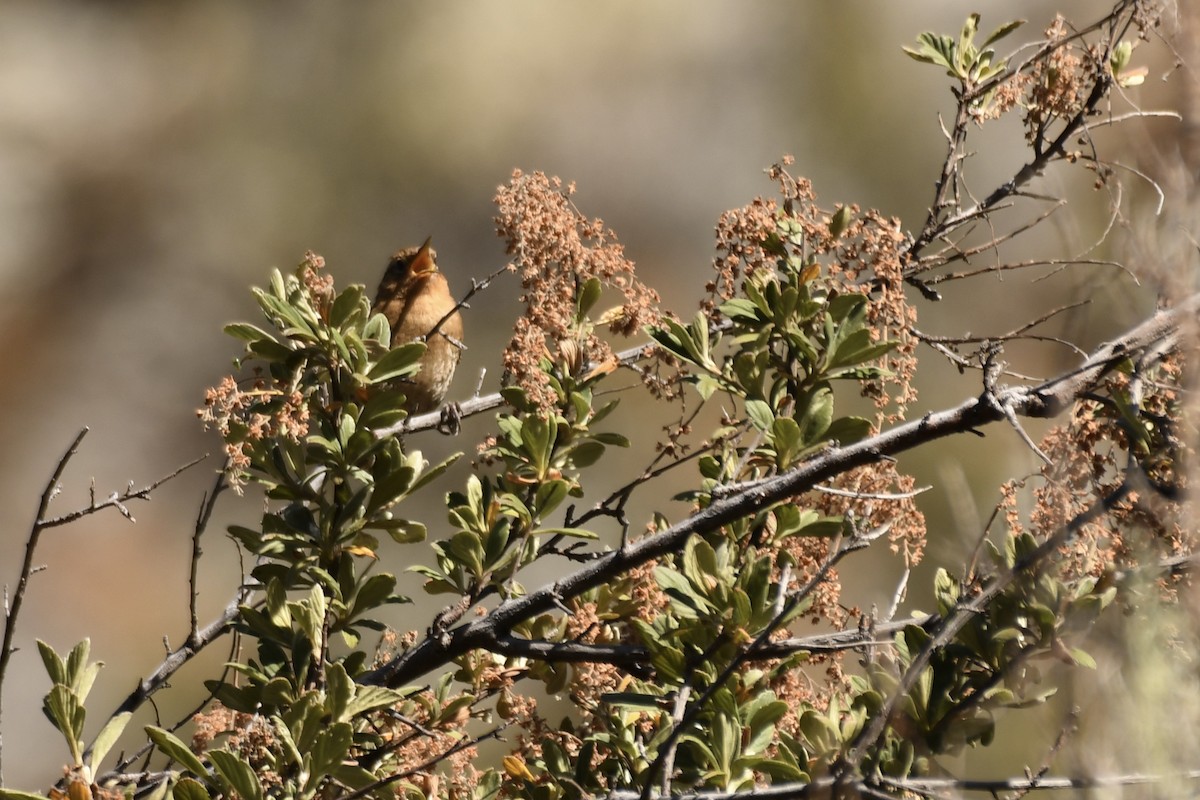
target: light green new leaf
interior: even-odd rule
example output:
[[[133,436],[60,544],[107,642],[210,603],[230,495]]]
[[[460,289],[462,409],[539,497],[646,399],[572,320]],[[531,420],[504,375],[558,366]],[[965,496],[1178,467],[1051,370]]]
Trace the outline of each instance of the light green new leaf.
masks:
[[[123,712],[111,718],[96,736],[91,748],[91,763],[93,767],[99,765],[120,736],[132,716],[132,712]]]
[[[146,726],[144,730],[149,738],[160,751],[169,758],[180,763],[183,767],[197,776],[207,776],[208,772],[204,765],[188,746],[173,734],[167,730],[153,726]]]

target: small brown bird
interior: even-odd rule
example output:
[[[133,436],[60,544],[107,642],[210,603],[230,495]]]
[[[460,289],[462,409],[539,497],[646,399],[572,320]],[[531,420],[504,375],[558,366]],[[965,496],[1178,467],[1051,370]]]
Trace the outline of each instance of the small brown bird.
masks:
[[[425,341],[427,349],[420,361],[420,369],[400,387],[406,396],[406,407],[410,414],[423,413],[437,408],[446,395],[459,360],[462,346],[463,323],[445,278],[438,270],[435,251],[430,247],[432,236],[419,247],[402,249],[392,257],[380,283],[372,309],[372,313],[382,313],[389,322],[392,337],[391,346],[395,347],[415,341]]]

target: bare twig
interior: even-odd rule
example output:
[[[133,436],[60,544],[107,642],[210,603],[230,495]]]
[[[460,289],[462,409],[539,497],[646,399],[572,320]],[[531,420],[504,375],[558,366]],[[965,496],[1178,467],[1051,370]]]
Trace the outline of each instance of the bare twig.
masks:
[[[218,497],[228,485],[225,479],[228,466],[228,460],[217,473],[212,489],[203,498],[193,531],[189,576],[189,627],[188,644],[199,644],[199,631],[197,609],[198,590],[197,585],[197,570],[202,551],[200,544],[200,539],[210,520]]]
[[[36,515],[28,537],[16,588],[5,608],[3,641],[0,645],[0,690],[4,686],[8,666],[15,650],[13,643],[18,619],[31,575],[40,570],[32,564],[42,531],[64,525],[108,508],[114,508],[132,522],[134,518],[125,505],[132,499],[149,500],[151,492],[208,456],[201,456],[140,489],[134,489],[132,481],[124,492],[114,492],[105,500],[97,503],[93,485],[88,506],[53,518],[47,517],[50,504],[61,490],[60,480],[69,462],[75,455],[89,428],[85,427],[78,432],[68,448],[60,458],[42,493]],[[0,785],[3,785],[2,751],[0,747]],[[3,717],[2,704],[3,692],[0,691],[0,723]]]
[[[435,334],[441,335],[461,350],[466,350],[465,344],[453,337],[441,332],[442,326],[460,310],[470,308],[469,301],[477,293],[489,287],[492,282],[501,274],[507,271],[511,271],[508,264],[497,269],[481,280],[472,279],[472,286],[458,302],[440,318],[424,337],[426,339]]]
[[[873,493],[842,489],[817,484],[813,489],[820,492],[838,496],[856,499],[893,500],[900,500],[912,498],[931,490],[932,486],[919,487],[911,491],[892,493]]]

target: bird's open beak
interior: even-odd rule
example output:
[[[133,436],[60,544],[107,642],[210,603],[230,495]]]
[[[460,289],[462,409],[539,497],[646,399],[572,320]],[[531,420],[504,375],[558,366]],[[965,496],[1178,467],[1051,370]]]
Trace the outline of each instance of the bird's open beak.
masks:
[[[411,275],[415,277],[425,277],[437,271],[437,267],[433,257],[431,248],[432,236],[430,236],[424,242],[413,257],[412,261],[409,268]]]

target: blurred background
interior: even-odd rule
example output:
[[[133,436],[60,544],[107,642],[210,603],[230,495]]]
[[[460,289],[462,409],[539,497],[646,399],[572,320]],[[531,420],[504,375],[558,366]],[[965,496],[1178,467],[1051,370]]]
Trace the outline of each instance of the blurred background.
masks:
[[[219,331],[225,322],[258,318],[248,287],[265,284],[270,268],[291,269],[309,248],[325,256],[338,285],[377,282],[390,252],[433,235],[443,269],[459,292],[506,261],[492,222],[494,189],[518,166],[578,182],[577,206],[609,223],[667,307],[690,317],[710,269],[713,226],[720,212],[774,191],[762,170],[786,152],[797,156],[793,173],[811,177],[823,206],[856,202],[920,226],[945,149],[937,118],[953,105],[941,70],[911,61],[899,50],[926,29],[955,34],[972,8],[957,2],[749,4],[734,2],[493,3],[92,3],[7,2],[0,13],[0,331],[15,367],[1,383],[0,582],[13,583],[39,494],[62,452],[82,425],[91,428],[51,510],[62,513],[85,503],[92,476],[101,497],[131,481],[140,486],[220,444],[194,418],[205,389],[226,374],[239,345]],[[188,558],[193,520],[219,461],[216,455],[134,507],[135,526],[112,512],[45,534],[17,636],[20,647],[4,689],[3,756],[5,784],[31,790],[54,781],[67,754],[38,709],[48,683],[32,643],[43,638],[63,653],[85,636],[106,665],[89,700],[89,733],[186,632]],[[1063,302],[1091,296],[1095,304],[1050,326],[1087,346],[1130,324],[1154,304],[1154,292],[1107,268],[1086,268],[1034,285],[1022,274],[947,288],[942,304],[922,306],[921,327],[930,333],[1001,333]],[[995,429],[986,440],[955,441],[902,462],[935,490],[922,497],[932,536],[929,564],[961,564],[996,499],[998,480],[1035,469],[1033,457],[1008,430]],[[468,350],[452,395],[495,390],[500,349],[520,308],[511,277],[486,292],[466,315]],[[1085,249],[1105,229],[1107,197],[1091,191],[1091,178],[1055,171],[1039,186],[1078,199],[1019,251],[1060,258]],[[242,573],[224,524],[257,516],[260,501],[226,497],[206,539],[200,591],[201,621],[223,608]],[[981,194],[1014,173],[1025,159],[1018,120],[982,132],[970,173]],[[1083,23],[1107,3],[1027,1],[985,9],[983,31],[1020,16],[1031,21],[1011,42],[1037,38],[1057,10]],[[896,563],[864,561],[843,569],[850,603],[887,605],[900,570]],[[931,362],[919,409],[944,405],[979,392],[978,379]],[[490,420],[475,419],[457,442],[429,432],[417,444],[432,460],[459,449],[472,453]],[[1161,78],[1171,65],[1161,46],[1147,86],[1131,95],[1146,106],[1181,104]],[[1074,362],[1069,350],[1045,346],[1016,351],[1023,370],[1041,375]],[[1151,129],[1138,122],[1104,142],[1113,156],[1143,148]],[[158,696],[163,722],[171,722],[200,697],[166,691]],[[462,481],[466,460],[430,494],[431,533],[441,521],[437,497]],[[227,654],[210,652],[175,683],[207,677]],[[1042,753],[1017,741],[1004,770]],[[612,464],[636,469],[650,457],[644,448]],[[1168,150],[1177,128],[1159,127],[1153,139]]]

